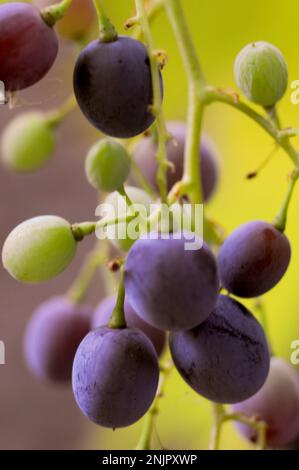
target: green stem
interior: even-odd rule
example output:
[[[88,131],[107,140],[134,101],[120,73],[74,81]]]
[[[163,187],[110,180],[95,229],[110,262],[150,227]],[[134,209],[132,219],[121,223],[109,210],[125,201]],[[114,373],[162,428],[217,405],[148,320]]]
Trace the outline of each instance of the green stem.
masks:
[[[102,245],[102,249],[97,248],[92,250],[87,256],[83,265],[83,266],[74,282],[71,286],[67,294],[67,295],[73,302],[77,304],[81,302],[85,297],[91,282],[99,266],[105,262],[107,258],[107,254],[106,245]]]
[[[156,118],[157,133],[158,141],[158,146],[156,155],[156,159],[158,163],[157,178],[157,183],[161,197],[162,203],[167,203],[167,170],[168,166],[167,157],[167,151],[168,133],[164,116],[162,104],[162,93],[161,88],[158,57],[154,49],[153,40],[148,19],[144,5],[144,0],[135,0],[138,21],[142,30],[150,62],[152,82],[153,94],[153,103],[151,109]]]
[[[97,222],[81,222],[83,223],[78,223],[72,224],[71,229],[73,234],[76,241],[81,241],[84,237],[89,235],[95,232],[97,226]]]
[[[71,95],[67,101],[59,108],[55,110],[48,113],[47,118],[48,125],[54,128],[58,126],[63,120],[66,117],[76,108],[77,104],[76,100],[74,96],[75,95]]]
[[[299,166],[299,154],[295,148],[291,144],[287,134],[283,130],[281,131],[270,121],[261,115],[244,103],[233,94],[221,89],[210,86],[205,88],[205,98],[204,100],[206,104],[210,104],[216,102],[224,103],[235,108],[252,119],[254,121],[268,133],[275,141],[288,155],[296,166]]]
[[[210,450],[219,450],[220,445],[221,433],[223,422],[223,418],[225,414],[225,410],[222,404],[212,403],[213,411],[213,425],[210,443]]]
[[[151,185],[144,176],[140,168],[133,158],[131,158],[131,165],[133,174],[136,181],[143,190],[153,199],[156,197],[155,191]]]
[[[156,1],[151,2],[150,6],[147,8],[146,12],[147,18],[149,23],[152,23],[162,9],[164,5],[164,0],[154,0]],[[136,39],[139,40],[143,37],[143,32],[141,28],[139,26],[134,32],[132,36]],[[132,19],[135,20],[132,25],[137,24],[138,24],[137,18]],[[129,25],[130,27],[130,22]]]
[[[124,198],[126,203],[129,209],[132,205],[133,207],[133,202],[130,198],[124,186],[122,186],[118,191],[119,194]]]
[[[119,285],[117,298],[115,307],[112,313],[109,323],[109,327],[113,329],[123,329],[127,327],[125,318],[124,305],[125,296],[124,277],[124,268],[122,265],[120,272],[121,276],[120,277],[120,283]]]
[[[181,195],[187,194],[193,204],[202,203],[201,175],[200,168],[199,147],[204,108],[203,95],[206,84],[205,80],[197,55],[189,30],[188,26],[180,0],[166,0],[166,9],[178,43],[187,75],[189,87],[189,98],[186,143],[185,148],[184,169],[184,173],[182,181],[175,190]]]
[[[112,42],[117,40],[118,36],[116,29],[107,16],[105,12],[102,4],[102,0],[93,0],[94,5],[97,13],[99,26],[99,37],[101,41],[106,42]]]
[[[44,21],[51,27],[53,27],[57,22],[58,21],[64,17],[71,5],[73,0],[61,0],[59,3],[52,5],[41,10],[41,15]]]
[[[160,403],[165,393],[165,386],[173,367],[172,361],[168,361],[165,365],[161,365],[160,370],[160,377],[158,389],[155,399],[152,406],[148,412],[146,416],[144,426],[138,443],[135,450],[152,450],[151,444],[152,440],[153,431],[155,426],[155,422],[160,410]]]
[[[284,232],[286,227],[288,211],[294,190],[299,177],[299,169],[295,169],[291,174],[289,186],[285,197],[282,205],[278,214],[274,220],[273,224],[279,231]]]

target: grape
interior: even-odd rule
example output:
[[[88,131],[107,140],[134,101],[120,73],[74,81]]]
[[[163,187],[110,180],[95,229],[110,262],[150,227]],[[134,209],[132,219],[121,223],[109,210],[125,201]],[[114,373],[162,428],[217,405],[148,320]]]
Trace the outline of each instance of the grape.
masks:
[[[200,250],[185,250],[186,237],[189,237],[200,244],[200,240],[190,233],[167,234],[169,239],[164,239],[159,235],[152,232],[147,236],[141,237],[133,246],[128,255],[125,266],[125,280],[126,294],[129,302],[142,319],[156,328],[164,330],[173,330],[190,329],[204,321],[210,314],[217,300],[219,285],[216,263],[212,252],[205,243]]]
[[[159,357],[164,351],[166,337],[164,332],[153,327],[147,323],[142,320],[140,316],[139,317],[126,299],[124,308],[125,310],[125,316],[128,327],[133,328],[140,330],[150,339],[154,346]],[[95,328],[102,326],[108,325],[111,316],[116,303],[116,300],[115,296],[110,296],[103,300],[98,306],[95,311],[92,322],[92,327]]]
[[[130,158],[125,148],[117,142],[109,139],[102,139],[93,146],[88,153],[85,165],[86,174],[90,184],[99,190],[109,191],[116,191],[122,187],[128,176],[130,169]]]
[[[287,445],[298,436],[299,424],[299,382],[297,372],[292,366],[282,359],[278,358],[272,358],[271,362],[269,375],[263,387],[253,396],[244,402],[234,405],[234,411],[239,412],[248,416],[257,416],[267,424],[267,445],[270,447],[275,447]],[[245,437],[255,443],[257,439],[256,430],[250,428],[244,424],[238,423],[238,428]]]
[[[40,216],[28,220],[18,225],[8,236],[4,244],[2,252],[2,261],[4,266],[11,275],[16,279],[23,282],[32,283],[40,282],[48,280],[58,275],[71,263],[76,251],[76,242],[72,232],[70,224],[65,220],[59,217],[53,216]]]
[[[110,428],[126,427],[139,420],[148,410],[154,399],[157,389],[159,377],[159,368],[156,353],[151,342],[142,332],[132,329],[110,329],[106,327],[101,327],[89,333],[80,344],[75,357],[73,367],[73,389],[76,401],[82,412],[92,421],[99,425]]]
[[[76,305],[64,297],[54,297],[43,303],[37,308],[29,322],[26,330],[24,343],[26,363],[33,374],[42,379],[60,382],[71,381],[72,365],[76,351],[80,343],[90,329],[90,319],[92,311],[88,306]]]
[[[167,146],[167,156],[169,161],[174,164],[176,170],[169,168],[167,174],[168,191],[172,188],[175,183],[181,180],[183,175],[184,153],[184,149],[186,137],[186,125],[182,122],[169,122],[167,125],[168,132],[172,135],[174,140],[170,141]],[[208,137],[204,135],[201,141],[200,148],[201,171],[203,196],[205,202],[210,199],[215,189],[218,179],[217,151],[215,149],[213,144]],[[155,157],[157,149],[152,137],[145,137],[139,140],[133,149],[133,158],[141,170],[144,176],[155,189],[159,189],[156,182],[157,164]],[[131,180],[134,181],[133,175]]]
[[[240,226],[225,241],[219,252],[218,262],[221,282],[228,291],[240,297],[256,297],[265,293],[274,287],[278,283],[285,273],[288,267],[291,255],[291,250],[289,242],[285,235],[279,231],[271,224],[261,221],[253,221]]]
[[[281,99],[287,89],[288,77],[288,69],[284,59],[280,51],[270,43],[259,41],[250,44],[243,48],[236,58],[234,71],[235,75],[235,79],[238,86],[249,100],[265,107],[272,107]]]
[[[136,240],[141,229],[141,222],[138,218],[131,222],[136,228],[135,238],[130,237],[128,231],[128,224],[122,222],[115,225],[110,225],[105,228],[105,233],[108,239],[117,247],[124,251],[128,251]],[[118,192],[113,192],[105,199],[104,204],[106,204],[113,213],[111,219],[124,217],[128,212],[127,204],[122,196]],[[135,210],[139,209],[139,204],[143,211],[144,210],[146,217],[150,212],[151,199],[143,190],[131,186],[127,186],[126,191],[129,197],[135,206]]]
[[[92,42],[82,51],[77,61],[74,72],[74,90],[79,105],[86,118],[98,129],[110,136],[122,138],[132,137],[145,131],[154,121],[154,117],[148,108],[152,103],[152,86],[150,66],[146,49],[142,43],[129,37],[119,36],[117,40],[110,42],[105,42],[98,40]]]
[[[14,91],[26,88],[34,84],[44,77],[54,63],[58,50],[58,41],[54,30],[44,22],[38,9],[31,5],[18,2],[6,4],[0,6],[0,61],[1,65],[0,78],[4,83],[7,91]]]
[[[201,395],[210,400],[219,403],[236,403],[246,399],[258,391],[264,383],[268,375],[270,359],[269,351],[265,335],[261,326],[250,312],[242,305],[231,298],[221,295],[215,308],[207,320],[192,330],[170,333],[170,348],[172,357],[176,367],[181,375],[188,385]]]
[[[1,146],[3,160],[8,167],[19,172],[27,172],[35,170],[43,166],[54,151],[55,143],[55,134],[42,113],[34,112],[20,115],[10,121],[3,132]]]

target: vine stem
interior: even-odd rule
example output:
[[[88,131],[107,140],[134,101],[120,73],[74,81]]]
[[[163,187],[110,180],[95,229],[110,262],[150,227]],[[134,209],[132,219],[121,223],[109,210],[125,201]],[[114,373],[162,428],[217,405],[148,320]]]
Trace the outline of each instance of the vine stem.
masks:
[[[102,243],[101,247],[96,245],[96,248],[89,252],[79,273],[72,285],[67,293],[67,297],[73,302],[77,304],[81,302],[85,297],[91,282],[97,270],[101,265],[107,261],[107,245]]]
[[[148,412],[145,419],[144,427],[140,436],[140,438],[135,450],[150,450],[152,449],[151,445],[153,432],[155,426],[155,422],[160,409],[160,402],[164,395],[166,382],[170,375],[173,365],[172,361],[168,361],[165,365],[161,364],[160,369],[160,376],[158,390],[154,402],[152,406]]]
[[[136,21],[140,26],[148,52],[151,70],[153,94],[153,103],[151,107],[151,111],[156,117],[158,144],[156,159],[158,163],[157,178],[157,182],[161,197],[162,203],[167,203],[167,170],[168,166],[167,155],[167,144],[169,137],[164,116],[162,104],[162,95],[160,78],[158,54],[154,49],[153,40],[144,4],[144,0],[135,0],[136,10],[137,14]]]
[[[278,214],[274,220],[274,225],[279,231],[284,232],[286,227],[288,211],[294,190],[299,177],[299,168],[295,168],[297,169],[294,169],[290,177],[290,181],[288,189],[282,205]]]
[[[54,128],[58,126],[63,120],[66,117],[77,107],[77,103],[74,95],[71,95],[62,105],[61,107],[55,110],[49,112],[47,116],[47,121],[49,125],[50,126]]]
[[[127,327],[126,321],[125,318],[124,305],[125,297],[124,274],[124,266],[121,266],[120,273],[120,280],[117,297],[116,304],[112,313],[109,323],[109,328],[116,329],[123,329]]]
[[[202,203],[202,195],[199,151],[200,145],[200,136],[204,111],[203,92],[205,89],[206,83],[197,55],[189,30],[188,26],[180,0],[165,0],[166,10],[173,28],[185,67],[187,75],[189,87],[189,98],[187,124],[187,131],[184,162],[184,172],[182,182],[173,190],[182,195],[187,194],[193,204]]]
[[[211,104],[217,102],[221,102],[233,107],[249,117],[265,130],[286,153],[292,160],[296,167],[299,167],[299,154],[295,148],[290,143],[288,134],[274,125],[273,122],[258,113],[249,106],[241,101],[236,93],[231,93],[221,89],[210,86],[207,86],[204,91],[205,98],[204,99],[205,104]]]
[[[265,450],[267,446],[266,439],[267,426],[265,422],[259,420],[255,417],[248,417],[240,413],[231,412],[233,413],[226,412],[225,407],[221,404],[216,403],[212,403],[213,409],[213,425],[210,444],[210,450],[219,450],[220,445],[221,433],[223,425],[227,422],[232,421],[239,422],[248,426],[255,430],[257,434],[257,449],[261,450]]]
[[[41,10],[41,15],[44,21],[51,27],[53,27],[57,22],[58,21],[64,17],[71,5],[73,0],[61,0],[59,3],[52,5]]]
[[[103,7],[102,0],[93,0],[93,3],[96,10],[98,19],[99,27],[99,37],[101,41],[106,42],[113,42],[113,41],[117,40],[118,36],[116,29],[107,16]]]
[[[90,235],[95,232],[97,226],[97,222],[81,222],[83,223],[78,223],[72,224],[71,229],[73,234],[76,241],[80,241],[86,236]]]

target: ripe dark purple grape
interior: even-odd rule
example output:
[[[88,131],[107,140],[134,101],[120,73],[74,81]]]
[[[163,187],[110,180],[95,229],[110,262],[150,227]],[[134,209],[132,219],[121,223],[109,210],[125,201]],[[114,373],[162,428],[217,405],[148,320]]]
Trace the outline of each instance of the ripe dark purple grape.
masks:
[[[201,249],[186,251],[185,246],[187,234],[170,234],[168,239],[163,239],[157,234],[158,239],[152,239],[153,233],[148,237],[143,237],[136,241],[128,255],[125,267],[125,284],[127,298],[133,308],[144,321],[159,329],[170,330],[190,329],[196,326],[206,319],[216,304],[218,293],[219,283],[215,258],[208,246],[204,244]],[[200,242],[195,236],[189,233],[193,240]],[[174,238],[179,235],[179,239]]]
[[[218,261],[221,283],[228,291],[238,296],[247,298],[260,296],[274,287],[281,279],[287,270],[290,260],[291,254],[291,250],[289,242],[286,236],[270,224],[262,221],[254,221],[245,224],[236,229],[225,241],[219,252]]]
[[[146,49],[142,43],[129,37],[119,36],[116,41],[108,42],[96,40],[90,43],[81,53],[77,61],[74,72],[74,90],[79,105],[86,118],[98,129],[108,135],[120,138],[129,138],[141,133],[147,129],[154,121],[154,115],[148,110],[152,102],[152,84],[150,66]]]
[[[286,445],[293,441],[298,436],[299,428],[299,380],[297,372],[292,366],[282,359],[278,358],[272,358],[271,362],[269,375],[263,387],[253,396],[247,400],[234,406],[234,411],[240,412],[250,417],[257,416],[267,424],[267,445],[270,447],[281,447]],[[257,440],[256,430],[238,422],[237,427],[245,437],[253,442]]]
[[[188,385],[201,395],[210,400],[219,403],[236,403],[246,399],[258,391],[265,382],[269,370],[270,356],[266,338],[262,328],[252,314],[242,305],[236,301],[226,296],[220,296],[217,305],[207,320],[197,327],[188,331],[173,332],[170,336],[170,351],[176,367],[181,375]]]
[[[53,64],[57,55],[58,49],[58,41],[55,31],[49,26],[45,22],[42,18],[39,10],[31,5],[19,2],[0,5],[0,78],[4,83],[7,91],[14,91],[26,88],[38,82],[49,70]]]
[[[175,183],[181,180],[183,173],[184,151],[186,136],[186,125],[182,122],[170,122],[166,125],[169,132],[175,140],[170,141],[167,146],[167,156],[169,161],[174,164],[174,172],[170,167],[167,172],[168,190],[170,190]],[[202,180],[202,188],[204,201],[210,199],[216,187],[218,180],[218,168],[216,152],[210,140],[205,136],[203,136],[200,146],[201,172]],[[157,149],[151,136],[142,138],[133,149],[133,158],[139,166],[144,176],[156,190],[158,189],[156,181],[157,163],[155,157]]]
[[[165,347],[166,337],[165,332],[157,329],[142,320],[137,314],[131,306],[129,302],[126,299],[125,304],[125,316],[128,327],[133,328],[140,330],[150,339],[154,346],[156,350],[158,357],[163,353]],[[98,306],[95,311],[92,321],[92,328],[99,328],[97,327],[108,325],[111,316],[116,302],[115,296],[111,296],[104,299]]]
[[[90,329],[90,320],[92,311],[88,307],[80,305],[75,305],[65,297],[55,297],[43,303],[37,308],[29,322],[25,335],[25,356],[26,362],[30,370],[39,378],[59,382],[66,382],[71,380],[72,365],[76,351],[80,343]]]
[[[140,331],[133,329],[111,329],[107,327],[101,327],[89,333],[80,344],[74,360],[73,371],[73,389],[76,401],[82,412],[92,421],[99,425],[110,428],[117,428],[129,426],[137,421],[147,412],[153,401],[157,390],[159,377],[159,367],[156,352],[150,340]]]

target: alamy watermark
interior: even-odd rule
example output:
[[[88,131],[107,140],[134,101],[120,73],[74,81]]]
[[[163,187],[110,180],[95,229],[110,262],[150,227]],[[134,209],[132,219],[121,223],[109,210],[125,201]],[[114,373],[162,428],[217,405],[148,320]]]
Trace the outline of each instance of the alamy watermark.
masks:
[[[185,242],[184,249],[188,251],[193,251],[201,249],[203,245],[203,204],[182,204],[177,203],[171,206],[164,204],[158,203],[147,206],[143,204],[135,203],[128,207],[123,197],[118,199],[116,204],[104,203],[97,206],[95,213],[96,217],[101,217],[95,232],[98,239],[123,240],[128,239],[134,241],[141,237],[152,239],[183,239]]]
[[[5,90],[5,86],[4,82],[0,80],[0,105],[3,105],[7,103],[7,99]]]
[[[291,354],[290,359],[291,363],[294,365],[299,365],[299,340],[294,340],[291,344],[290,346],[293,351]]]
[[[0,340],[0,365],[5,365],[5,344],[4,342]]]

